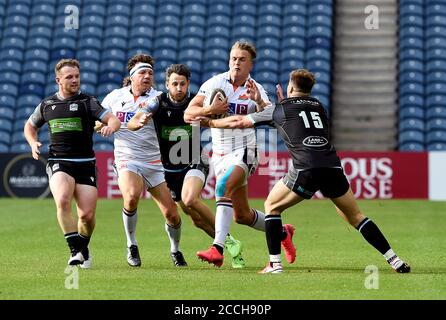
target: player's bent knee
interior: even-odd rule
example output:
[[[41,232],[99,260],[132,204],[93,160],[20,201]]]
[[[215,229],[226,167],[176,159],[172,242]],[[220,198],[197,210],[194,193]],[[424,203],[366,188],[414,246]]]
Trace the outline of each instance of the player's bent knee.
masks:
[[[180,217],[177,210],[176,211],[176,207],[171,207],[173,208],[169,208],[163,212],[163,214],[166,220],[169,224],[174,226],[178,224],[180,221]]]
[[[190,208],[196,209],[198,206],[199,199],[193,196],[186,196],[183,200],[184,205]]]

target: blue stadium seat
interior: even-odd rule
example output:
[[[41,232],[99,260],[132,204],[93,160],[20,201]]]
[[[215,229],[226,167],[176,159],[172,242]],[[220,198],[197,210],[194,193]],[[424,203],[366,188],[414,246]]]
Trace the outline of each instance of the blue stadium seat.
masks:
[[[29,25],[31,29],[34,28],[41,26],[51,28],[53,27],[53,18],[52,16],[42,15],[33,15],[31,18]]]
[[[200,26],[195,25],[191,25],[189,26],[185,26],[181,28],[181,35],[180,40],[185,37],[198,37],[204,39],[205,39],[205,32],[206,32],[205,28]]]
[[[440,37],[444,37],[446,33],[446,27],[440,26],[431,26],[433,27],[428,27],[425,31],[425,35],[427,38]]]
[[[308,18],[308,24],[309,28],[311,28],[317,26],[324,26],[330,28],[332,28],[333,21],[331,16],[323,15],[324,14],[319,14],[317,15],[313,15],[309,17]],[[297,21],[298,19],[304,26],[305,20],[305,16],[295,16]]]
[[[16,102],[15,98],[12,96],[2,93],[2,94],[0,97],[0,106],[6,108],[13,110],[15,108]]]
[[[19,62],[21,62],[23,59],[23,51],[18,49],[11,48],[11,49],[2,50],[0,55],[0,59],[3,60],[15,60]]]
[[[289,38],[284,38],[281,42],[281,48],[284,49],[292,47],[299,49],[305,49],[306,47],[305,38],[301,37],[287,37]]]
[[[8,145],[9,145],[9,144],[11,140],[11,134],[8,132],[0,130],[0,143],[2,143]]]
[[[280,57],[280,61],[289,60],[304,61],[305,57],[304,50],[299,49],[295,48],[288,48],[286,49],[282,49]]]
[[[50,47],[50,42],[49,38],[43,37],[35,37],[27,40],[27,49],[43,49],[48,50]]]
[[[407,118],[417,118],[421,120],[424,120],[424,109],[419,107],[414,106],[410,106],[408,107],[403,107],[399,109],[399,119],[402,120],[406,119]]]
[[[22,77],[22,84],[29,84],[27,83],[39,84],[43,85],[46,83],[45,74],[45,73],[33,71],[33,72],[30,73],[25,76],[27,77]]]
[[[7,9],[7,14],[8,16],[17,15],[21,15],[26,17],[27,18],[30,14],[30,5],[26,5],[18,3],[19,4],[9,4],[8,8]]]
[[[423,15],[423,6],[422,4],[410,3],[400,3],[399,9],[399,13],[400,17],[404,16],[419,15]]]
[[[184,16],[199,15],[206,16],[207,9],[205,4],[195,2],[186,2],[183,7],[182,13]]]
[[[307,39],[307,48],[314,48],[312,47],[323,48],[329,50],[331,50],[332,43],[332,39],[331,38],[321,37],[311,37]]]
[[[202,65],[201,61],[193,60],[194,59],[189,60],[185,59],[184,60],[180,59],[181,63],[186,64],[189,68],[191,72],[191,77],[192,77],[194,81],[200,82],[201,78],[201,75]]]
[[[438,26],[446,26],[446,15],[438,13],[434,15],[429,15],[429,19],[425,19],[427,20],[426,23],[427,27]]]
[[[438,36],[436,37],[432,37],[426,40],[426,49],[429,50],[442,49],[446,48],[446,42],[444,37]]]
[[[330,94],[330,87],[326,84],[318,82],[314,85],[312,93],[313,92],[314,95],[323,95],[328,97]]]
[[[157,13],[157,6],[156,1],[153,3],[143,1],[140,3],[134,3],[133,5],[131,17],[136,17],[142,15],[148,16],[155,17]]]
[[[446,61],[444,60],[433,60],[431,61],[427,61],[426,66],[426,71],[429,72],[437,71],[446,72]]]
[[[423,96],[415,95],[416,94],[413,94],[409,95],[400,97],[400,102],[399,100],[400,108],[406,107],[413,106],[424,108],[424,101]]]
[[[113,37],[109,38],[105,38],[103,44],[103,49],[108,50],[119,49],[123,51],[127,50],[128,46],[127,45],[127,40],[120,37]]]
[[[218,14],[216,15],[210,15],[207,20],[207,27],[220,26],[227,27],[225,28],[230,28],[231,26],[231,19],[229,16],[229,15],[222,14]]]
[[[130,35],[131,38],[138,37],[152,39],[154,35],[154,28],[145,26],[141,26],[137,27],[131,28]]]
[[[25,61],[32,61],[39,60],[47,63],[49,59],[49,51],[46,49],[30,49],[25,52]]]
[[[261,17],[263,17],[269,14],[273,14],[279,17],[282,16],[282,8],[281,4],[272,2],[260,2],[258,8],[258,15]]]
[[[115,27],[115,26],[124,28],[128,28],[129,26],[129,17],[122,14],[114,16],[110,17],[109,17],[105,20],[106,24],[106,28],[111,27]]]
[[[226,37],[207,37],[205,38],[206,42],[206,46],[205,44],[206,50],[217,49],[222,49],[226,51],[229,51],[230,43],[229,44],[229,39]]]
[[[206,24],[206,20],[204,16],[200,15],[185,15],[187,16],[183,16],[182,21],[181,23],[183,27],[188,26],[195,26],[199,27],[204,28]]]
[[[84,71],[98,72],[99,70],[99,64],[98,62],[93,60],[89,60],[85,59],[85,60],[80,61],[81,66],[81,70]]]
[[[313,72],[320,71],[330,72],[331,71],[331,67],[330,63],[324,60],[317,59],[317,60],[308,61],[307,63],[307,67],[309,71]]]
[[[437,48],[435,49],[427,50],[426,53],[426,57],[427,61],[441,59],[446,60],[446,49],[444,48]]]
[[[445,3],[439,4],[440,3],[434,4],[431,2],[428,4],[426,4],[426,15],[429,16],[437,14],[444,14],[446,11],[446,5]]]
[[[220,60],[214,60],[210,61],[207,61],[204,66],[204,71],[207,72],[214,72],[219,73],[226,72],[228,68],[228,66],[227,62]]]
[[[103,61],[119,61],[124,63],[126,59],[126,54],[124,50],[116,49],[110,49],[102,52],[101,59]]]
[[[131,33],[133,28],[144,27],[152,29],[156,28],[155,27],[155,17],[148,15],[137,15],[139,16],[134,16],[131,20]]]
[[[443,131],[440,130],[436,131],[432,131],[427,133],[426,137],[426,141],[428,144],[437,143],[446,143],[446,131]]]
[[[321,83],[330,84],[331,84],[330,73],[325,72],[321,71],[318,71],[314,73],[316,78],[316,81]],[[287,77],[286,79],[288,79]]]
[[[233,41],[237,39],[246,39],[250,41],[253,41],[255,32],[256,32],[255,28],[247,26],[233,26],[231,30],[231,37]]]
[[[100,63],[99,70],[99,74],[110,72],[121,73],[125,71],[125,59],[102,59],[102,62]]]
[[[1,153],[5,153],[9,151],[9,143],[7,144],[0,142],[0,151]]]
[[[51,53],[51,60],[69,59],[74,58],[75,58],[75,51],[71,49],[59,48],[61,49],[52,50]]]
[[[287,14],[288,15],[307,15],[307,7],[306,5],[307,3],[303,1],[299,3],[297,2],[299,1],[287,1],[284,8],[283,7],[283,12]]]
[[[411,142],[407,143],[399,145],[399,149],[400,151],[409,152],[423,152],[425,151],[424,144],[418,143]]]
[[[190,49],[181,50],[179,51],[178,56],[178,60],[180,61],[189,60],[193,60],[201,62],[203,55],[202,50],[195,49],[189,48]]]
[[[19,130],[19,126],[22,125],[23,127],[23,124],[31,115],[34,112],[35,108],[27,107],[25,108],[21,108],[17,109],[17,111],[14,123],[14,130]]]
[[[40,103],[42,99],[40,97],[33,95],[24,95],[20,97],[17,102],[17,107],[19,108],[26,107],[30,107],[32,108],[31,112],[33,111],[36,106]]]
[[[65,49],[76,50],[77,46],[76,44],[76,40],[70,37],[61,37],[57,38],[54,38],[52,45],[52,49]]]
[[[10,147],[10,152],[17,153],[21,153],[30,152],[31,150],[31,149],[28,143],[22,142],[23,143],[12,144]]]
[[[423,120],[416,118],[408,118],[399,122],[399,128],[400,132],[407,130],[417,130],[423,132],[424,132],[425,125]]]
[[[83,70],[80,75],[81,77],[81,83],[91,84],[96,85],[98,80],[97,73],[93,72],[85,71]]]
[[[411,26],[409,27],[403,27],[399,29],[399,38],[402,39],[406,38],[417,37],[423,39],[424,37],[424,29],[421,27]]]
[[[312,38],[320,37],[330,39],[332,38],[332,29],[331,27],[323,26],[318,26],[310,28],[309,27],[308,33],[308,37],[314,37]]]
[[[116,84],[104,83],[102,84],[100,84],[97,88],[96,93],[98,97],[99,101],[102,101],[102,99],[99,99],[99,97],[104,97],[115,89],[117,89],[121,87],[121,85]]]
[[[220,38],[228,41],[228,43],[230,43],[229,38],[226,36],[229,34],[230,30],[230,28],[222,25],[214,25],[216,26],[211,26],[207,28],[206,33],[206,37],[207,39],[216,38]]]
[[[79,33],[79,29],[67,29],[62,26],[58,27],[56,26],[54,34],[53,39],[64,38],[73,38],[75,41],[77,38]]]
[[[424,64],[422,61],[416,60],[404,60],[406,61],[401,61],[399,64],[399,71],[402,72],[416,71],[417,72],[424,72]]]
[[[424,138],[424,133],[420,131],[416,130],[406,130],[408,131],[401,132],[399,135],[399,143],[400,145],[410,143],[415,143],[424,144],[425,139]]]
[[[18,73],[14,72],[3,72],[5,73],[0,73],[0,84],[11,84],[18,85],[20,81],[20,77]]]
[[[400,84],[399,88],[399,92],[400,96],[415,94],[418,95],[424,95],[424,87],[422,84],[416,83],[407,83],[405,84]]]
[[[105,37],[107,38],[120,37],[124,39],[127,39],[129,34],[128,29],[129,28],[126,28],[118,26],[113,26],[113,27],[105,29]]]
[[[150,38],[136,37],[135,37],[130,39],[129,44],[128,46],[130,50],[135,49],[144,49],[147,51],[151,51],[153,47],[153,43],[151,39]]]
[[[426,117],[428,120],[434,118],[446,118],[446,106],[434,106],[436,107],[431,107],[427,108],[426,113]]]
[[[433,118],[429,120],[428,119],[426,126],[427,132],[435,130],[442,130],[446,131],[446,119],[444,118]]]
[[[8,38],[4,38],[1,42],[1,49],[4,50],[13,49],[24,50],[25,46],[25,40],[21,38],[15,37],[6,37]]]
[[[3,30],[3,37],[15,37],[19,38],[26,39],[27,35],[27,29],[23,27],[17,26],[12,26],[10,27],[5,27]],[[34,30],[33,28],[30,32],[30,35],[32,35]],[[48,33],[47,36],[48,37],[49,37]],[[38,29],[40,28],[35,28]]]
[[[82,50],[78,50],[76,54],[76,59],[78,59],[80,61],[81,65],[81,71],[83,68],[83,62],[85,62],[85,60],[89,61],[93,60],[94,61],[99,61],[100,59],[100,50],[94,49],[80,49]]]
[[[241,26],[256,27],[256,18],[254,15],[250,14],[240,14],[233,17],[232,22],[233,25]],[[264,20],[262,18],[262,24]]]
[[[107,8],[107,15],[109,18],[115,16],[130,16],[131,9],[130,2],[123,2],[119,4],[109,4]]]
[[[295,69],[303,68],[305,66],[304,65],[303,61],[295,60],[288,60],[284,61],[281,61],[280,68],[281,73],[286,73],[281,75],[281,79],[288,81],[289,75],[290,72]],[[320,72],[328,72],[325,70],[314,70],[313,73]]]
[[[215,60],[227,61],[228,57],[228,51],[223,49],[219,49],[215,48],[217,49],[206,50],[204,54],[204,57],[206,61]]]
[[[210,17],[218,15],[224,15],[230,17],[232,14],[232,9],[230,4],[228,3],[223,3],[219,1],[219,2],[210,3],[208,9],[208,17]]]
[[[18,92],[18,86],[10,83],[2,83],[4,84],[0,84],[0,92],[5,92],[9,94],[7,95],[17,96]]]
[[[169,61],[171,63],[175,63],[177,59],[177,50],[176,50],[165,48],[162,49],[156,49],[154,52],[154,57],[159,63],[158,62],[158,66],[161,61],[162,60]]]
[[[81,83],[81,91],[90,95],[95,95],[96,91],[96,86],[95,84],[87,83]]]
[[[332,16],[333,14],[333,5],[331,5],[320,3],[314,3],[316,4],[311,4],[309,5],[308,14],[309,16],[320,15]]]
[[[259,49],[272,48],[270,49],[279,50],[280,48],[280,43],[279,39],[272,37],[263,37],[259,39],[257,39],[256,44],[256,48]]]
[[[446,143],[431,143],[433,144],[428,144],[427,149],[427,151],[446,151]]]
[[[169,37],[166,37],[162,38],[156,38],[154,42],[154,45],[155,49],[166,49],[177,50],[178,46],[178,43],[176,39],[174,38]]]
[[[1,105],[0,108],[0,117],[3,118],[11,120],[15,119],[14,118],[14,110],[11,108]],[[3,100],[3,97],[2,98]]]
[[[442,94],[446,92],[446,83],[431,83],[426,86],[426,91],[427,95]]]
[[[1,60],[0,63],[0,70],[2,70],[2,72],[12,71],[13,72],[20,73],[22,68],[22,64],[18,61],[14,60],[9,60]]]
[[[103,29],[100,27],[91,25],[91,26],[80,28],[79,38],[82,40],[83,39],[91,38],[96,39],[98,39],[95,41],[99,42],[102,38],[103,33]],[[79,43],[82,44],[83,40]]]
[[[45,86],[44,84],[30,83],[24,83],[26,84],[22,84],[20,87],[19,93],[22,95],[23,94],[34,94],[43,98],[45,94]]]
[[[257,39],[258,38],[262,38],[266,37],[279,38],[281,37],[281,30],[279,26],[269,25],[263,24],[265,25],[258,26],[256,32]]]
[[[12,130],[12,121],[9,119],[0,117],[0,132],[2,131],[9,132],[9,134]]]
[[[28,17],[22,15],[12,14],[14,15],[9,15],[6,19],[6,25],[11,26],[17,26],[27,28],[28,26]]]
[[[410,83],[419,83],[424,84],[424,76],[422,72],[410,71],[408,72],[404,72],[399,74],[399,80],[401,84]]]
[[[424,54],[423,50],[417,49],[405,49],[399,51],[399,57],[400,61],[409,60],[417,60],[424,61]]]
[[[58,87],[56,83],[52,82],[53,83],[47,83],[47,85],[45,87],[45,96],[50,96],[54,94],[58,91]]]
[[[263,85],[263,84],[268,83],[275,85],[278,81],[278,77],[277,73],[265,70],[264,71],[258,72],[256,72],[255,77],[256,81]]]
[[[399,22],[399,26],[402,27],[408,27],[413,26],[420,27],[424,27],[424,20],[422,15],[414,14],[410,14],[408,15],[404,15],[400,16]]]
[[[194,36],[190,37],[184,37],[180,38],[179,45],[180,50],[191,49],[193,49],[202,50],[204,46],[204,41],[203,37],[197,37]]]
[[[31,11],[31,16],[46,16],[53,17],[55,14],[56,13],[55,6],[48,3],[43,2],[39,4],[33,4]]]
[[[17,131],[12,133],[11,138],[11,144],[22,143],[26,143],[26,140],[24,136],[23,129],[19,131]]]
[[[424,40],[416,37],[406,37],[404,38],[399,40],[399,46],[400,50],[407,49],[407,48],[412,49],[419,49],[423,50],[424,48]]]
[[[278,73],[279,71],[279,64],[277,60],[261,59],[263,60],[261,60],[255,64],[255,69],[257,72],[268,71]]]
[[[99,15],[90,15],[86,16],[81,16],[80,25],[82,25],[82,27],[89,28],[87,27],[103,28],[105,24],[105,19],[103,16]]]
[[[162,3],[158,4],[158,17],[168,15],[174,15],[179,16],[181,12],[181,3],[174,3],[171,2],[167,3]]]
[[[180,17],[176,14],[168,14],[160,16],[159,16],[156,21],[156,24],[157,28],[167,26],[171,26],[177,28],[179,28],[180,24]]]
[[[328,50],[321,48],[312,48],[308,50],[307,49],[306,56],[307,61],[310,61],[316,59],[321,59],[329,61],[331,61],[331,52]],[[286,50],[289,51],[291,50]]]
[[[155,36],[155,41],[157,38],[160,39],[170,37],[176,39],[178,39],[179,33],[179,29],[171,26],[164,26],[156,29]]]
[[[257,50],[257,55],[259,59],[269,59],[278,61],[279,59],[279,51],[271,48],[267,48],[263,49]],[[298,54],[297,51],[299,50],[296,50],[296,54]]]
[[[29,116],[33,113],[31,112],[27,117],[17,118],[16,119],[14,122],[13,129],[13,131],[11,135],[18,132],[22,133],[25,124],[29,118]],[[34,112],[34,109],[33,110]]]

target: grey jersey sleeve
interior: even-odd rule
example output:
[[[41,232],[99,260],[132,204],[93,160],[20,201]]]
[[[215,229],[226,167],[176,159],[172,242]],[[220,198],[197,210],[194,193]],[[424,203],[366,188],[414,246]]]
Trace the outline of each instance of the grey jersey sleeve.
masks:
[[[270,123],[273,119],[273,113],[275,109],[275,105],[272,104],[268,106],[263,110],[264,111],[252,113],[248,115],[247,116],[252,123],[255,124],[266,123]]]
[[[41,102],[35,109],[34,111],[29,118],[30,123],[35,127],[38,128],[42,127],[45,123],[41,110]]]

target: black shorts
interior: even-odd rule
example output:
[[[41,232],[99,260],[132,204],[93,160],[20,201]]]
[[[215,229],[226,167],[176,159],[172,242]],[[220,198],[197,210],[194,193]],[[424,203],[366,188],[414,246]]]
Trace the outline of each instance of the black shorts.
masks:
[[[74,178],[76,184],[83,184],[93,186],[97,188],[97,173],[96,164],[94,160],[90,161],[80,162],[57,160],[48,160],[46,169],[49,179],[51,179],[52,175],[57,172],[63,172],[69,175]]]
[[[319,189],[325,198],[337,198],[345,194],[348,190],[350,186],[348,181],[345,176],[342,168],[316,168],[299,171],[292,167],[291,167],[283,179],[284,184],[291,190],[300,196],[306,199],[310,199]]]
[[[206,180],[209,172],[209,166],[202,163],[198,164],[192,164],[182,170],[177,172],[165,171],[165,178],[167,185],[171,192],[171,195],[174,201],[177,202],[182,200],[181,196],[184,180],[186,175],[189,171],[194,169],[202,172],[205,176],[205,180],[203,186],[206,184]]]

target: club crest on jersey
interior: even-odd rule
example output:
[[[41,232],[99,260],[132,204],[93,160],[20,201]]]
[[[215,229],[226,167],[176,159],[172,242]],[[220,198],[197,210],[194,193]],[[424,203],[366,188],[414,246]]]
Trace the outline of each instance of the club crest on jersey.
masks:
[[[130,121],[130,119],[136,114],[133,112],[118,112],[117,111],[116,116],[120,121],[121,123],[125,123]]]
[[[231,114],[239,114],[244,115],[248,114],[248,105],[246,104],[242,104],[230,103],[228,113]]]
[[[138,105],[138,108],[142,108],[141,109],[146,107],[147,103],[147,101],[145,101],[141,103]]]
[[[73,103],[69,105],[69,110],[72,111],[78,111],[78,104],[74,103]]]

